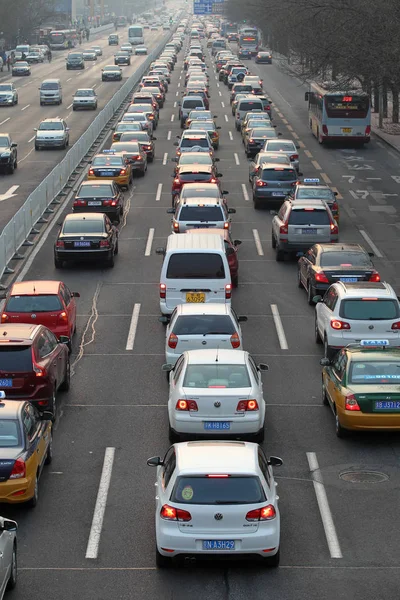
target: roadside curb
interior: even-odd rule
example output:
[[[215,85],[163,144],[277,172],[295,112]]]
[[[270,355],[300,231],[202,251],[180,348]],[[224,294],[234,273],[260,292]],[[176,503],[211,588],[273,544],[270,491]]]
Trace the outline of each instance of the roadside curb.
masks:
[[[398,146],[387,139],[380,130],[374,127],[372,127],[372,131],[373,135],[377,137],[384,143],[395,151],[400,154],[400,146]],[[399,140],[399,145],[400,143],[400,138]]]

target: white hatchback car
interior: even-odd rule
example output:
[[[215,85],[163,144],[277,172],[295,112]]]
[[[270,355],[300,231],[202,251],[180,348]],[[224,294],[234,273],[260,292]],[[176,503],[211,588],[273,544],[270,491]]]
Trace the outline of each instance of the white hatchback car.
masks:
[[[220,437],[246,437],[259,443],[264,440],[265,405],[261,372],[269,369],[266,364],[256,364],[248,352],[242,350],[226,349],[210,349],[208,350],[191,350],[183,353],[174,366],[170,364],[163,365],[163,370],[170,372],[169,379],[170,384],[168,405],[169,425],[169,436],[171,441],[178,441],[182,438],[207,436]]]
[[[261,447],[256,444],[236,441],[204,441],[180,443],[172,446],[163,459],[156,457],[148,459],[147,465],[157,467],[156,496],[156,563],[158,567],[168,567],[176,556],[192,562],[201,557],[229,559],[233,556],[261,559],[267,567],[279,566],[280,530],[280,515],[272,466],[282,466],[282,460],[276,456],[267,459]]]
[[[337,350],[350,344],[359,344],[374,341],[381,346],[400,347],[400,308],[399,301],[393,288],[387,282],[367,282],[347,283],[340,281],[330,286],[323,297],[317,296],[312,299],[316,302],[315,313],[315,338],[317,343],[324,343],[324,356],[331,359]]]
[[[214,348],[227,349],[243,349],[243,343],[240,322],[248,321],[246,316],[237,316],[230,304],[208,303],[196,304],[189,303],[178,305],[173,312],[170,319],[165,316],[159,317],[159,321],[167,324],[165,353],[166,357],[166,363],[174,365],[183,352],[190,350],[210,349]]]

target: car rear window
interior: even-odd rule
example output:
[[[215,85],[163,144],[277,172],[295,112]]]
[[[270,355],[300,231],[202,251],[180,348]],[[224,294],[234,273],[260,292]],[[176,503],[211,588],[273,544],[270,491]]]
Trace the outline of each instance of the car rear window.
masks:
[[[94,220],[86,219],[82,220],[67,220],[64,224],[63,230],[63,234],[78,234],[91,233],[98,234],[104,232],[104,224],[103,220],[98,219]]]
[[[371,267],[372,269],[372,264],[368,255],[364,253],[360,252],[343,252],[345,251],[336,252],[322,252],[320,259],[320,264],[322,267],[341,266],[348,266]]]
[[[330,220],[328,214],[325,210],[319,210],[314,209],[310,210],[298,209],[293,209],[290,214],[289,219],[289,225],[330,225]]]
[[[246,365],[238,364],[225,365],[217,363],[215,364],[206,365],[198,364],[188,365],[185,375],[183,385],[184,387],[197,388],[249,388],[251,385]]]
[[[261,175],[261,179],[264,181],[277,181],[281,182],[290,181],[294,181],[298,178],[294,169],[282,169],[278,167],[276,168],[271,168],[263,169]],[[289,224],[291,221],[289,218]]]
[[[375,384],[398,385],[400,382],[400,361],[359,361],[351,363],[349,377],[349,383],[366,385],[367,384]]]
[[[5,448],[16,447],[21,446],[21,432],[19,424],[17,420],[7,419],[0,419],[0,447]]]
[[[193,188],[184,186],[181,194],[181,198],[220,198],[220,193],[218,187],[212,184],[208,187],[198,188],[199,187]]]
[[[169,259],[167,270],[167,279],[225,279],[225,274],[224,264],[221,255],[214,253],[172,253]]]
[[[215,221],[224,221],[225,217],[220,206],[182,206],[179,216],[179,221],[194,221],[202,223],[202,222]]]
[[[249,101],[240,101],[238,109],[241,111],[263,110],[263,105],[261,102]]]
[[[296,148],[294,144],[289,142],[289,143],[282,142],[278,141],[274,141],[272,142],[268,142],[268,151],[278,152],[276,151],[291,152],[296,153]]]
[[[184,99],[182,103],[182,108],[186,109],[190,108],[194,109],[195,108],[202,107],[203,105],[203,100],[197,99]]]
[[[234,334],[236,330],[229,315],[205,315],[185,315],[178,317],[173,328],[174,335],[210,335],[215,334],[230,335]]]
[[[180,177],[181,182],[190,182],[203,181],[207,181],[212,177],[210,173],[209,172],[205,172],[203,173],[199,172],[197,173],[181,173],[179,177]]]
[[[112,186],[99,184],[100,185],[86,186],[82,186],[79,190],[77,196],[80,198],[91,198],[110,197],[114,197],[114,192]]]
[[[202,476],[186,476],[178,477],[171,495],[171,501],[181,504],[206,505],[257,504],[266,501],[265,495],[258,476],[230,476],[221,478]]]
[[[296,196],[296,198],[301,199],[316,199],[333,200],[335,197],[333,192],[329,188],[325,188],[321,186],[320,188],[306,188],[308,187],[298,189]]]
[[[187,138],[183,138],[180,145],[181,148],[190,148],[196,146],[198,146],[202,148],[209,148],[209,143],[208,139],[206,137],[202,138],[198,138],[194,139]]]
[[[398,301],[387,299],[361,299],[347,299],[342,301],[340,308],[340,316],[347,319],[358,320],[392,320],[399,317]]]
[[[50,295],[34,295],[30,296],[26,295],[16,296],[11,296],[8,301],[5,308],[5,312],[14,312],[33,313],[53,311],[58,311],[62,309],[62,305],[58,296],[54,294]]]
[[[21,345],[15,346],[7,344],[8,345],[0,346],[0,371],[32,371],[32,353],[31,346]]]

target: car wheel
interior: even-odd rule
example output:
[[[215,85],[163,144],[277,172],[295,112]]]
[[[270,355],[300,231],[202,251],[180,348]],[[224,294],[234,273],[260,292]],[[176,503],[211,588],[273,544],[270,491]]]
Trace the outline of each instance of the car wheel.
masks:
[[[238,287],[239,277],[238,275],[234,275],[232,278],[232,283],[233,287],[237,288]]]
[[[326,336],[325,335],[324,342],[324,354],[325,358],[331,359],[333,357],[334,351],[330,345],[329,347],[328,341]]]
[[[301,272],[299,267],[298,272],[298,288],[300,288],[300,290],[303,286],[301,279]]]
[[[276,240],[272,232],[271,239],[271,244],[273,249],[276,249]]]
[[[70,362],[68,358],[64,379],[59,389],[62,391],[68,391],[70,388],[70,379],[71,375],[70,370]]]
[[[175,432],[173,430],[169,424],[169,429],[168,434],[171,444],[180,442],[181,440],[181,436]],[[168,372],[166,373],[167,377],[167,381],[169,381],[169,377],[170,373]]]
[[[56,269],[62,269],[63,267],[63,261],[56,258],[54,258],[54,265]]]
[[[15,543],[14,542],[11,562],[10,575],[7,585],[7,589],[9,590],[15,588],[15,587],[17,583],[18,574],[17,553],[17,548]]]
[[[39,496],[39,484],[38,475],[36,475],[34,491],[34,494],[31,499],[27,501],[27,505],[31,508],[32,508],[36,507],[38,502]]]
[[[117,241],[115,246],[114,255],[118,255],[119,249],[118,241]]]
[[[315,290],[312,285],[310,280],[308,280],[307,289],[307,296],[308,304],[312,306],[314,305],[313,298],[315,295]]]
[[[263,426],[257,433],[257,434],[253,436],[253,441],[258,444],[260,444],[264,441],[265,435],[265,431]]]
[[[275,257],[277,262],[281,262],[285,260],[284,259],[285,255],[283,250],[279,249],[278,245],[277,247],[276,245],[276,255]]]
[[[342,427],[340,421],[339,417],[336,410],[335,411],[335,432],[337,437],[339,438],[343,438],[347,436],[347,430]]]
[[[113,268],[115,263],[114,258],[114,254],[112,254],[112,256],[107,260],[106,265],[109,268]]]
[[[166,557],[159,553],[158,549],[156,547],[156,566],[159,568],[169,568],[172,564],[172,560],[170,557]]]
[[[254,194],[253,195],[253,203],[254,209],[258,210],[260,208],[260,204],[258,200]]]
[[[264,561],[265,566],[269,567],[270,568],[275,568],[279,566],[280,560],[280,551],[278,548],[278,552],[273,556],[263,559]]]
[[[325,387],[323,377],[322,380],[322,395],[321,393],[322,399],[322,404],[326,406],[330,405],[329,404],[329,402]]]
[[[317,320],[315,317],[315,341],[317,344],[321,344],[322,342],[318,328],[317,324]]]
[[[50,438],[46,454],[45,463],[47,465],[51,464],[53,457],[53,450],[52,446],[53,442],[53,437],[51,432],[50,434]]]
[[[18,163],[17,158],[15,158],[14,165],[14,169],[17,169],[18,167]]]
[[[8,171],[11,176],[14,172],[14,163],[8,167]]]

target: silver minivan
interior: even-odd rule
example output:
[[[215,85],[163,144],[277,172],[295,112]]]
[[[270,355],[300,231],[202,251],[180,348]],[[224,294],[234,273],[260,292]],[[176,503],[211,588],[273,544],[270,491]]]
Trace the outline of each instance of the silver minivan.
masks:
[[[42,83],[39,89],[40,95],[40,105],[51,104],[62,104],[62,85],[60,79],[45,79]]]

